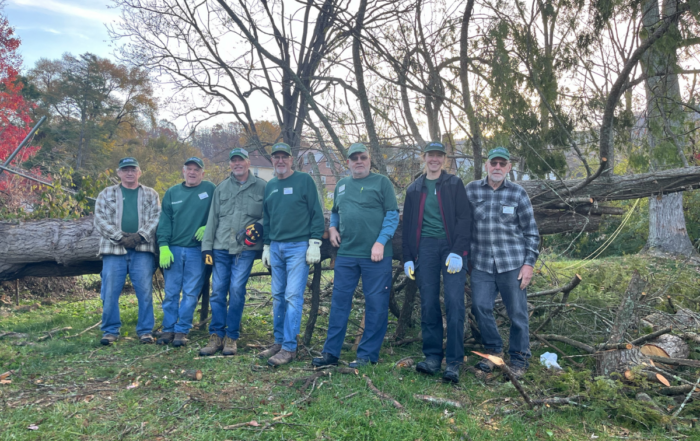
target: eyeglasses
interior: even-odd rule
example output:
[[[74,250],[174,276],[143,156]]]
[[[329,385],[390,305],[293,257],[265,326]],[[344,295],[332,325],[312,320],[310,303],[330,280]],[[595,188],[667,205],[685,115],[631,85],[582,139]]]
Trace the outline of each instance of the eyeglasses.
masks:
[[[273,161],[283,161],[291,157],[288,155],[274,155],[271,157]]]
[[[491,159],[490,164],[492,167],[501,166],[499,167],[504,168],[508,165],[508,161],[500,161],[492,160]]]
[[[352,155],[354,156],[349,157],[349,160],[354,162],[365,161],[369,159],[369,156],[365,154],[366,155],[356,155],[358,156]]]

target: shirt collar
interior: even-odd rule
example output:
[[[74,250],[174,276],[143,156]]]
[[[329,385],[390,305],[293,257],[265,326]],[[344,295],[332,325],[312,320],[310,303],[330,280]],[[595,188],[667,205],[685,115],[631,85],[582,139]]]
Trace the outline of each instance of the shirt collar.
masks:
[[[501,188],[505,187],[506,188],[511,186],[511,184],[507,178],[505,178],[502,185],[498,187],[499,188],[494,191],[496,191]],[[481,180],[481,186],[489,186],[488,181],[488,176],[487,176]]]

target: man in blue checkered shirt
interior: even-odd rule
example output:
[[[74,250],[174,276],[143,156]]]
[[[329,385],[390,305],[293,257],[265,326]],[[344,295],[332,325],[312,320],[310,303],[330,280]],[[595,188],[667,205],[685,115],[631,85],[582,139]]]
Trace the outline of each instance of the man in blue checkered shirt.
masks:
[[[503,357],[503,343],[494,319],[493,310],[497,294],[500,293],[511,321],[509,345],[510,367],[516,376],[522,376],[526,371],[531,354],[529,348],[529,330],[526,295],[526,289],[532,278],[534,265],[538,256],[539,235],[532,206],[527,194],[522,187],[505,179],[511,169],[510,154],[506,148],[498,147],[489,151],[485,167],[488,177],[470,183],[465,187],[474,218],[472,224],[472,241],[470,257],[472,300],[472,312],[478,323],[482,343],[487,353]],[[495,366],[489,360],[483,360],[476,365],[477,373],[490,373]]]

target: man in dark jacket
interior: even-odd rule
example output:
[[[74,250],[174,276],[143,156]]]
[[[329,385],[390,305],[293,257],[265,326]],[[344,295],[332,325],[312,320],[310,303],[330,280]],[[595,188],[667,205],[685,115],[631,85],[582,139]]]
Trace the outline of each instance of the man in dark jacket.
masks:
[[[463,341],[465,313],[464,290],[466,271],[463,264],[469,250],[471,238],[471,212],[464,185],[461,179],[442,170],[446,160],[445,146],[439,142],[431,142],[424,149],[425,172],[407,188],[403,216],[403,254],[406,275],[411,278],[416,270],[421,297],[421,317],[423,350],[426,360],[417,364],[416,371],[432,375],[438,372],[445,354],[447,365],[443,378],[448,381],[457,382],[464,355]],[[440,302],[440,277],[441,273],[444,286],[444,299],[447,318],[447,343],[444,353],[442,344],[443,338],[442,312]]]

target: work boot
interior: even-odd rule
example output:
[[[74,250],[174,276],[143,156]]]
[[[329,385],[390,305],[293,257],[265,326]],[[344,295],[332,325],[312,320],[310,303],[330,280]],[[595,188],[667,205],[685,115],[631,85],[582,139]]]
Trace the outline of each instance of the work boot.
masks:
[[[322,357],[318,358],[312,358],[312,365],[316,367],[334,366],[338,366],[338,358],[329,353],[322,353]]]
[[[290,363],[290,362],[294,361],[296,355],[296,351],[288,351],[281,348],[275,355],[268,359],[267,364],[270,366],[275,367]]]
[[[237,351],[237,344],[236,340],[234,340],[227,336],[225,336],[223,340],[224,346],[222,353],[225,356],[236,355]]]
[[[440,370],[441,366],[441,360],[436,358],[428,358],[423,361],[419,362],[416,366],[416,371],[429,375],[435,375]]]
[[[170,332],[163,332],[156,342],[157,345],[166,345],[170,343],[173,339],[174,333]]]
[[[146,333],[139,336],[139,341],[143,344],[151,344],[155,341],[153,337],[150,333]]]
[[[265,350],[257,354],[257,357],[261,359],[268,358],[269,358],[280,352],[282,346],[283,345],[275,343],[269,347]]]
[[[200,349],[199,354],[201,356],[210,356],[223,349],[223,342],[221,338],[216,334],[211,334],[208,343],[205,347]]]
[[[100,341],[101,345],[109,345],[117,340],[119,337],[118,335],[110,334],[104,334]]]
[[[348,366],[353,369],[356,369],[364,367],[371,364],[373,365],[377,364],[376,362],[372,362],[368,359],[363,358],[359,358],[349,363]]]
[[[527,372],[527,368],[523,366],[511,365],[509,365],[510,370],[512,375],[514,376],[516,380],[520,380],[525,374]]]
[[[461,364],[457,363],[450,363],[446,368],[443,374],[443,380],[448,382],[457,383],[459,382],[459,377],[461,366]]]
[[[188,340],[187,339],[187,334],[183,333],[175,333],[172,342],[173,347],[179,347],[186,346]]]

